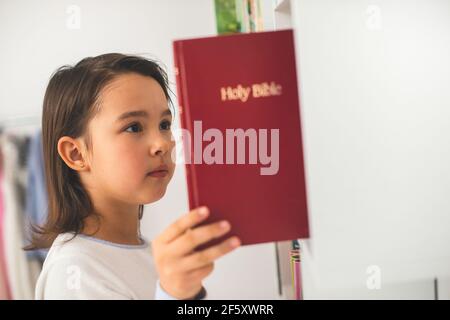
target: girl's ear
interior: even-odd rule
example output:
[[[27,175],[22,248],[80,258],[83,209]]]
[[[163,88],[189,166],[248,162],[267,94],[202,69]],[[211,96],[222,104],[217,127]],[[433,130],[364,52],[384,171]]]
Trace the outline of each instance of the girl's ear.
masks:
[[[84,171],[88,169],[88,164],[86,160],[88,160],[83,157],[84,153],[83,152],[81,140],[77,139],[67,136],[62,136],[58,141],[57,149],[60,156],[67,166],[76,171]]]

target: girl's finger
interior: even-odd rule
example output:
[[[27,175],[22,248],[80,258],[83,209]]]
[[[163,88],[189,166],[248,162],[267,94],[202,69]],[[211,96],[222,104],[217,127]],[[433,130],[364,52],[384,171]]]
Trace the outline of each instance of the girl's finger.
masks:
[[[203,250],[192,254],[182,259],[180,263],[182,264],[181,268],[185,270],[192,270],[196,269],[201,268],[213,262],[220,257],[228,253],[236,248],[240,245],[240,241],[238,237],[234,236],[224,241],[219,244]]]
[[[221,221],[192,229],[176,239],[171,243],[171,246],[177,247],[176,250],[181,255],[185,255],[193,251],[196,247],[213,239],[218,238],[223,235],[230,231],[231,227],[228,221]]]
[[[191,211],[180,218],[173,223],[166,229],[164,231],[159,237],[164,243],[168,243],[179,237],[181,235],[185,233],[188,229],[193,227],[202,221],[208,216],[209,212],[208,207],[199,207]]]

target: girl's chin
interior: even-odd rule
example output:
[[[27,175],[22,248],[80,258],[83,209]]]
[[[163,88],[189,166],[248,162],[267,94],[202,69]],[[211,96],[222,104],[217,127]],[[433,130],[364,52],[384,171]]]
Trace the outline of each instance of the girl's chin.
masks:
[[[144,193],[142,197],[142,204],[147,204],[155,202],[159,200],[164,196],[166,191],[166,187],[162,188],[162,187],[156,190],[153,188],[147,192]]]

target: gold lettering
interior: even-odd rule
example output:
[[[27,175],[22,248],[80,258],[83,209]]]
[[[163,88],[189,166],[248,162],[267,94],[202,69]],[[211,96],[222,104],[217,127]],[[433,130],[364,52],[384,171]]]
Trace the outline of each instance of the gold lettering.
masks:
[[[282,86],[272,81],[269,85],[269,83],[265,82],[258,84],[253,84],[252,87],[253,93],[253,97],[257,98],[261,97],[265,97],[281,95],[282,93]]]
[[[251,90],[250,87],[245,87],[240,84],[238,86],[234,88],[229,86],[227,87],[222,87],[221,90],[221,99],[222,101],[233,100],[240,100],[245,103],[248,99],[250,95]]]
[[[251,94],[255,98],[274,96],[282,95],[282,86],[273,81],[269,83],[267,82],[257,83],[247,87],[240,84],[235,87],[228,86],[220,88],[221,101],[230,101],[239,100],[242,102],[247,102]]]

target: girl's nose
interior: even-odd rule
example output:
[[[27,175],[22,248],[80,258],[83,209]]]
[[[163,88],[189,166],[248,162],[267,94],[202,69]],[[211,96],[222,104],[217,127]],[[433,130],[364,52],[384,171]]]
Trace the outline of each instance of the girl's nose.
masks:
[[[164,155],[171,150],[173,143],[173,141],[169,139],[171,138],[163,137],[162,135],[158,135],[158,137],[153,138],[150,144],[150,152],[152,156],[159,156]]]

